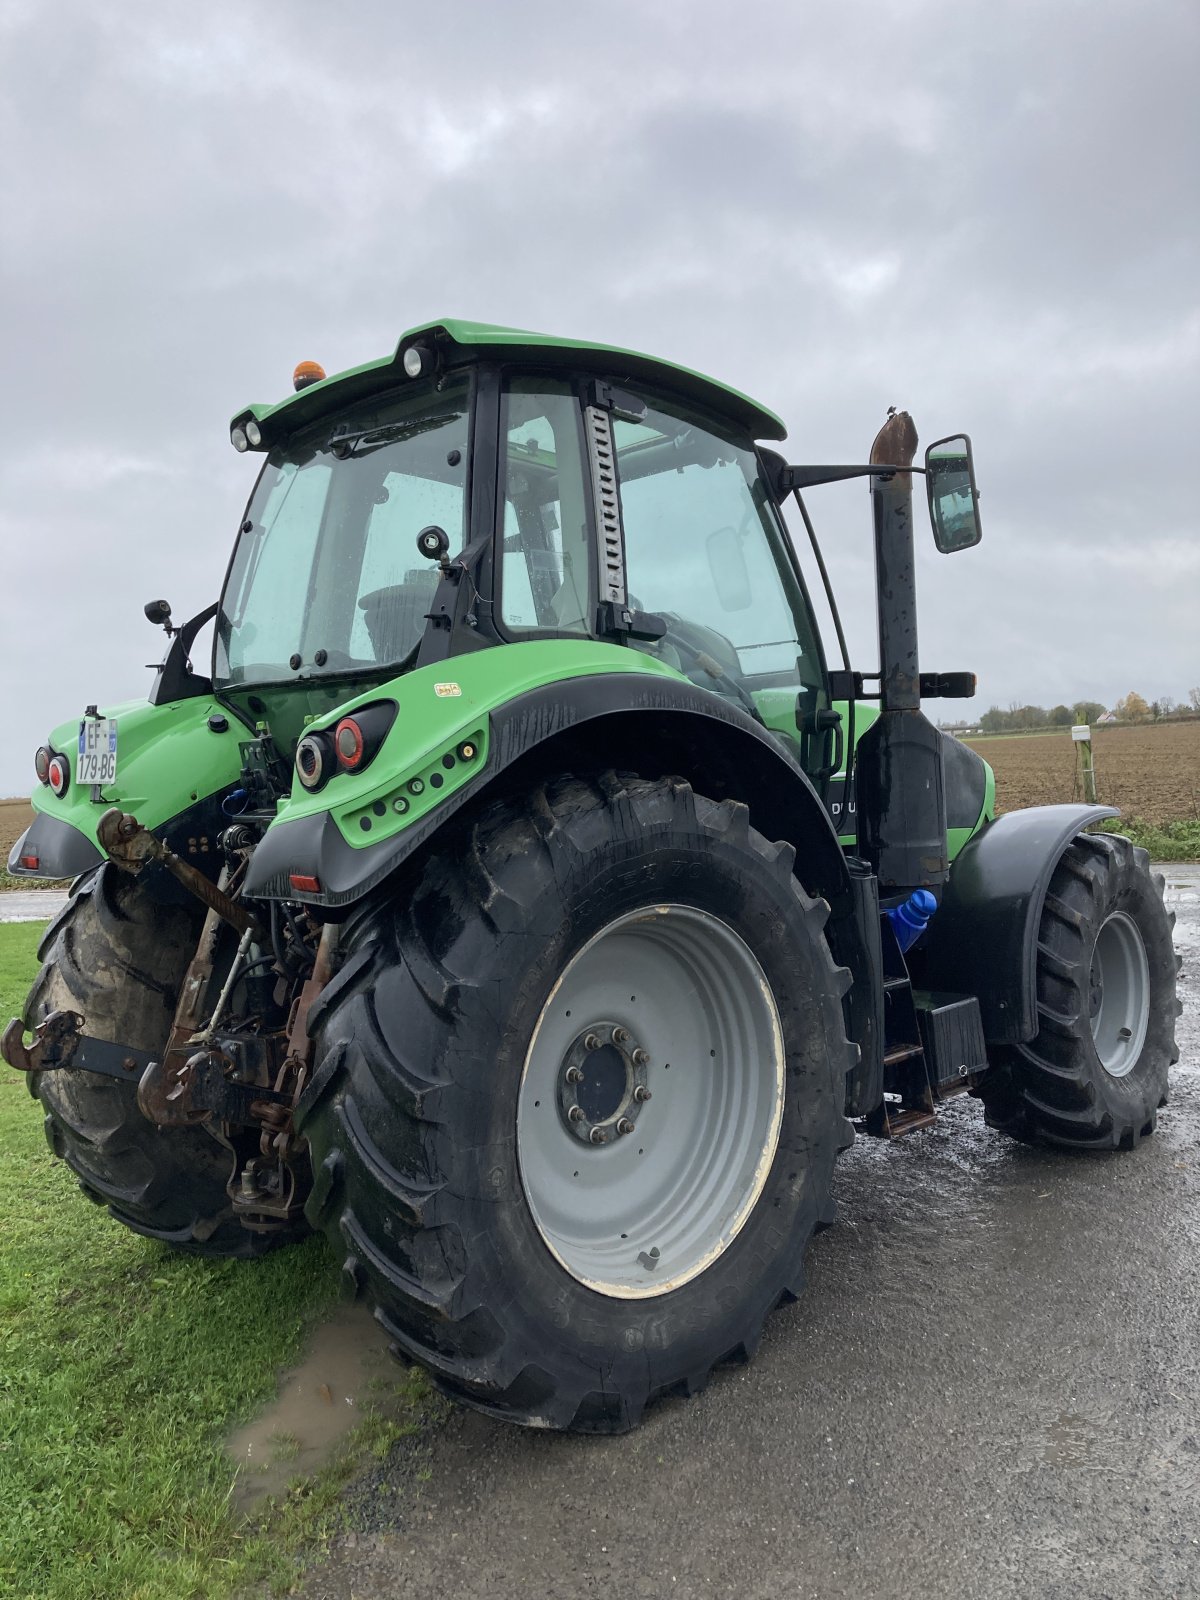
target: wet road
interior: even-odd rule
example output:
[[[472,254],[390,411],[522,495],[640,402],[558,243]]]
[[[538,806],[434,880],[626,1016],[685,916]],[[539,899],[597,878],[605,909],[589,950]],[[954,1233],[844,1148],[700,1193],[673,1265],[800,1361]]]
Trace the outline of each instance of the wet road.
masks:
[[[0,923],[41,921],[53,917],[67,901],[66,891],[47,889],[37,890],[14,890],[0,891]]]
[[[888,1597],[1200,1597],[1200,867],[1166,868],[1183,962],[1180,1062],[1157,1135],[1133,1153],[1086,1157],[1021,1149],[986,1130],[975,1102],[956,1102],[936,1129],[887,1145],[861,1138],[839,1167],[840,1224],[813,1243],[807,1294],[772,1318],[755,1362],[720,1374],[701,1398],[659,1405],[636,1434],[606,1441],[523,1432],[457,1409],[432,1437],[429,1481],[389,1493],[374,1478],[360,1487],[353,1513],[362,1531],[341,1540],[302,1586],[308,1600],[546,1596]]]

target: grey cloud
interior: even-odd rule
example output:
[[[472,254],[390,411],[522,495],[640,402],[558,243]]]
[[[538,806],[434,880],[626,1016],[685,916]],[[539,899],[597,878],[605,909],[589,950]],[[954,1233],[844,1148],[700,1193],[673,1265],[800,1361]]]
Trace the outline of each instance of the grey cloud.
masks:
[[[717,373],[782,412],[798,458],[860,457],[890,403],[909,405],[926,440],[964,425],[973,434],[985,499],[985,545],[955,563],[922,551],[923,656],[931,666],[979,668],[982,702],[1183,691],[1198,680],[1196,522],[1189,478],[1197,384],[1196,74],[1200,21],[1192,5],[1114,3],[797,7],[706,3],[556,9],[534,19],[497,5],[291,4],[97,7],[65,2],[0,10],[1,298],[7,385],[0,528],[10,560],[2,671],[14,710],[0,766],[0,790],[27,788],[29,752],[51,723],[93,698],[142,692],[158,638],[140,621],[140,600],[162,591],[185,613],[213,596],[252,470],[227,447],[226,419],[244,400],[282,396],[295,360],[312,355],[334,370],[389,350],[402,327],[434,315],[470,315],[636,346]],[[855,486],[813,495],[858,660],[871,663],[873,632],[866,494]],[[56,622],[56,648],[47,649],[46,597]]]

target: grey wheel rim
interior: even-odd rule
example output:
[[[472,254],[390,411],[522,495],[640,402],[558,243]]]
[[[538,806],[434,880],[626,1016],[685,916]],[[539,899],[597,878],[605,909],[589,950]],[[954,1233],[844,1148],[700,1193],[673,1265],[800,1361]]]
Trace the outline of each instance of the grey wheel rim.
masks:
[[[693,907],[666,903],[624,915],[604,927],[569,961],[540,1013],[527,1053],[516,1107],[518,1160],[525,1196],[539,1233],[552,1254],[575,1279],[601,1294],[628,1299],[661,1296],[700,1275],[737,1236],[762,1192],[778,1146],[784,1099],[784,1046],[778,1011],[764,973],[748,945],[719,918]]]
[[[1108,1074],[1119,1079],[1129,1073],[1139,1060],[1145,1041],[1150,1007],[1149,967],[1144,943],[1135,922],[1126,914],[1117,912],[1109,916],[1099,930],[1092,955],[1090,979],[1090,1015],[1092,1035],[1099,1060]]]

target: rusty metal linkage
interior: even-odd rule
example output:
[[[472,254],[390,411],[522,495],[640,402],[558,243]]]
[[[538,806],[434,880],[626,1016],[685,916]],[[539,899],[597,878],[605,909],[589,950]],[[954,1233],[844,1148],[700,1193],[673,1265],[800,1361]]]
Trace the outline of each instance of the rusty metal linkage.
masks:
[[[24,1030],[21,1020],[15,1017],[10,1020],[0,1041],[0,1053],[11,1067],[26,1073],[34,1073],[68,1065],[79,1042],[79,1029],[84,1025],[84,1017],[70,1010],[55,1010],[34,1029],[32,1045],[26,1046],[23,1038]]]
[[[102,847],[120,868],[136,875],[149,859],[159,861],[186,888],[221,918],[242,933],[251,931],[258,936],[261,927],[253,916],[196,868],[183,861],[133,816],[113,807],[105,812],[98,822],[97,837]]]

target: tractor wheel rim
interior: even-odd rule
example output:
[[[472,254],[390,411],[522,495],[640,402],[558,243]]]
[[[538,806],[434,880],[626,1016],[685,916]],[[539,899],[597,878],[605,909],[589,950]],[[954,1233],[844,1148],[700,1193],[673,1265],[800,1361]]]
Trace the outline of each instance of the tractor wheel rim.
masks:
[[[1149,967],[1144,943],[1135,922],[1125,913],[1110,914],[1099,930],[1091,959],[1091,1029],[1096,1052],[1106,1072],[1117,1079],[1132,1071],[1144,1047],[1150,1011]]]
[[[567,964],[539,1015],[526,1056],[517,1103],[517,1152],[522,1185],[536,1227],[551,1253],[572,1277],[601,1294],[624,1299],[650,1298],[672,1291],[712,1266],[739,1233],[763,1191],[776,1153],[783,1113],[785,1056],[781,1024],[769,983],[752,951],[735,931],[711,913],[681,904],[660,904],[621,916],[600,930]]]

